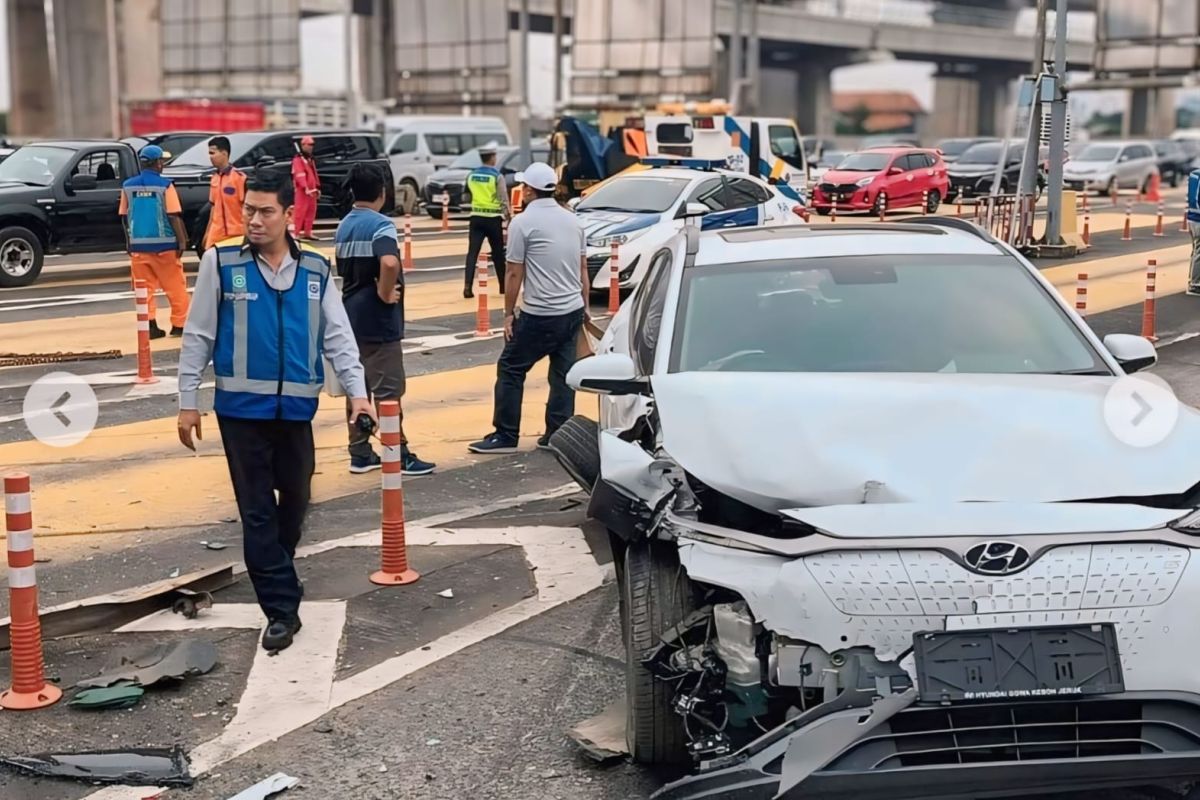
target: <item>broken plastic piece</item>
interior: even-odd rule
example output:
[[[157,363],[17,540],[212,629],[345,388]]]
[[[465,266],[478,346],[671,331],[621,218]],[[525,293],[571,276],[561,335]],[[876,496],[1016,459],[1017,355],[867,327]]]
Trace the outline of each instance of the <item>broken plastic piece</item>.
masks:
[[[195,619],[201,610],[211,608],[213,604],[213,598],[210,592],[198,592],[186,589],[177,589],[174,593],[174,599],[172,603],[172,611],[177,614],[181,614],[188,619]]]
[[[229,547],[227,543],[216,541],[202,541],[199,543],[207,549],[216,551],[223,550]]]
[[[179,746],[171,748],[142,748],[114,751],[93,751],[74,753],[50,753],[27,756],[0,757],[0,765],[31,775],[72,779],[93,783],[123,784],[136,786],[155,785],[189,787],[194,783],[188,768],[187,757]]]
[[[444,598],[451,599],[455,596],[452,589],[448,589],[437,593],[438,596]]]
[[[598,763],[604,763],[614,759],[625,757],[629,753],[626,735],[626,710],[625,697],[612,703],[600,714],[577,724],[566,733],[584,752],[587,756]]]
[[[263,800],[277,793],[285,791],[299,784],[300,779],[281,773],[276,773],[268,778],[227,799],[230,800]]]
[[[217,654],[213,643],[200,639],[187,639],[168,645],[161,645],[133,657],[119,656],[116,662],[109,664],[98,676],[78,682],[76,686],[81,688],[110,686],[122,681],[128,681],[143,687],[148,687],[164,680],[182,680],[188,677],[207,673],[213,669],[217,662]]]
[[[138,704],[144,694],[144,688],[126,682],[122,682],[110,687],[87,689],[78,693],[67,705],[88,710],[107,710],[128,708]]]

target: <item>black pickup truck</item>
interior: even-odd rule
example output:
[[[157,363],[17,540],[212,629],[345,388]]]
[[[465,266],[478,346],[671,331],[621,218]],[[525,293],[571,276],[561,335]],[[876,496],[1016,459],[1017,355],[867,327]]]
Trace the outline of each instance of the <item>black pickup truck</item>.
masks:
[[[34,282],[42,269],[44,255],[101,252],[125,249],[125,240],[118,212],[121,182],[139,173],[136,155],[130,146],[116,141],[93,140],[35,142],[21,147],[0,164],[0,287],[22,286]]]

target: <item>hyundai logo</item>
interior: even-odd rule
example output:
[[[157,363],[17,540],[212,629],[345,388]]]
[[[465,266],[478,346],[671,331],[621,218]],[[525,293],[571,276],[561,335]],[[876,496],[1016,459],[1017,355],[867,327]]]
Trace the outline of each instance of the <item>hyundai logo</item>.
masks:
[[[977,573],[988,575],[1005,575],[1017,572],[1028,566],[1031,560],[1029,552],[1023,547],[1014,543],[1005,541],[988,541],[973,546],[966,552],[964,559],[966,566]]]

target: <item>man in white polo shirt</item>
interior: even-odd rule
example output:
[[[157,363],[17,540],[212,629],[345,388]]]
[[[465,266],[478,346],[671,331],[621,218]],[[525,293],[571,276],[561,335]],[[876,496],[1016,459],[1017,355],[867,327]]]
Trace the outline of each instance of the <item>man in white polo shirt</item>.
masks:
[[[468,447],[471,452],[489,454],[516,453],[519,440],[524,381],[529,370],[544,357],[550,358],[549,386],[544,432],[537,445],[546,448],[551,435],[574,414],[574,391],[566,384],[566,375],[575,360],[576,338],[585,319],[588,289],[585,234],[575,214],[559,205],[553,197],[558,178],[552,168],[543,163],[534,163],[515,178],[522,186],[524,210],[511,221],[506,256],[505,334],[506,344],[498,362],[492,433]],[[520,314],[515,313],[519,296]]]

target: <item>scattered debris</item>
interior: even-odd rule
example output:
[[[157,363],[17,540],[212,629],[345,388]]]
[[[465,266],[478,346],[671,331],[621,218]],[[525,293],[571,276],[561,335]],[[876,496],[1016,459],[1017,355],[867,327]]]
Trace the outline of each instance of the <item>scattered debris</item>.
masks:
[[[440,739],[435,738],[431,738],[426,741],[426,746],[437,746],[442,743]]]
[[[75,685],[80,688],[105,687],[125,680],[146,688],[164,680],[182,680],[188,677],[207,673],[213,669],[217,662],[216,648],[212,643],[201,639],[189,638],[167,645],[160,645],[131,658],[121,655],[116,662],[108,664],[98,677],[82,680]]]
[[[383,773],[389,772],[388,771],[388,767],[385,765],[380,765],[379,769],[378,767],[378,772]]]
[[[176,614],[182,614],[188,619],[195,619],[201,610],[211,608],[213,604],[213,596],[208,592],[199,592],[188,589],[178,589],[173,592],[174,599],[172,605],[172,611]]]
[[[107,710],[128,708],[137,705],[144,694],[144,689],[129,682],[121,682],[109,687],[86,689],[77,693],[68,703],[69,706],[76,707],[87,710]]]
[[[43,564],[52,562],[52,557],[37,556],[34,560],[36,564]]]
[[[214,591],[235,583],[232,565],[227,564],[184,575],[177,580],[167,579],[150,584],[52,607],[41,609],[39,620],[43,640],[55,639],[94,632],[108,632],[167,607],[173,602],[175,590],[185,588],[197,591]],[[9,618],[0,619],[0,651],[9,649]]]
[[[221,523],[225,523],[229,524],[238,522],[238,518],[234,517],[225,517],[221,519]]]
[[[629,755],[626,740],[626,710],[624,697],[611,704],[598,715],[579,723],[568,730],[567,734],[584,752],[588,757],[600,764]]]
[[[119,784],[138,786],[153,785],[189,787],[194,783],[189,771],[187,757],[179,746],[171,748],[142,748],[106,751],[91,751],[75,753],[49,753],[26,756],[0,757],[0,765],[23,773],[41,777],[53,777],[80,780],[88,783]]]
[[[300,783],[299,779],[279,772],[235,795],[227,800],[264,800],[278,793],[294,787]]]
[[[447,589],[436,594],[440,597],[450,599],[454,597],[453,589]]]
[[[172,579],[180,577],[181,571],[179,567],[175,567],[169,572],[168,577]]]
[[[539,777],[544,780],[548,780],[558,778],[562,776],[555,770],[553,769],[549,769],[539,773]]]
[[[332,733],[334,729],[331,723],[322,721],[316,724],[314,727],[314,732],[325,734]]]
[[[200,544],[208,550],[218,551],[226,549],[230,546],[226,543],[217,541],[201,541]]]

